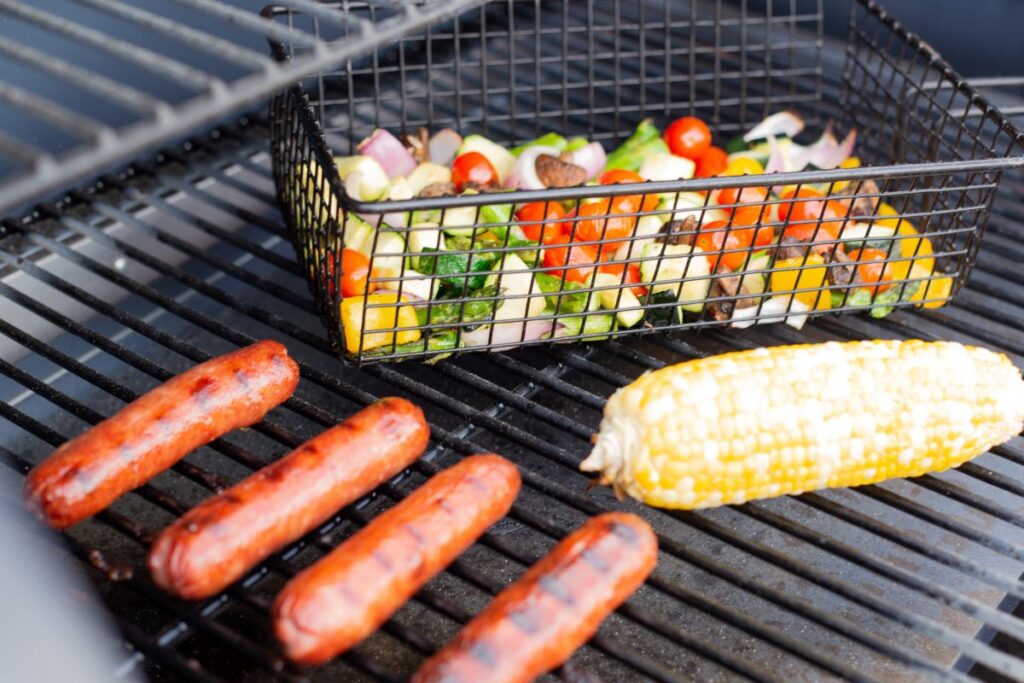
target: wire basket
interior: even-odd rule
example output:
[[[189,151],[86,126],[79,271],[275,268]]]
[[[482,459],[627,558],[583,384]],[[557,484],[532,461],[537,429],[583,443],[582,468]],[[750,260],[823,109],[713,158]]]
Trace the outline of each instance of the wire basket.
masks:
[[[808,317],[853,312],[882,316],[901,306],[940,306],[956,294],[970,271],[1003,169],[1020,165],[1018,132],[928,46],[870,1],[798,3],[654,2],[506,0],[486,3],[280,94],[271,104],[273,170],[280,206],[330,339],[340,353],[358,362],[432,357],[467,350],[505,350],[527,344],[586,341],[662,330],[782,322],[799,327]],[[353,200],[339,177],[333,155],[354,154],[356,143],[380,127],[397,134],[448,127],[508,145],[522,144],[552,130],[615,147],[647,117],[662,125],[683,114],[703,118],[721,142],[741,134],[767,115],[790,109],[820,132],[830,125],[839,137],[856,130],[859,167],[614,185],[582,186],[371,202]],[[359,239],[370,260],[369,295],[343,297],[342,249]],[[522,206],[535,202],[562,207],[569,240],[541,245],[550,224],[516,219]],[[833,16],[850,22],[843,62],[823,63],[824,26]],[[316,30],[316,20],[282,9],[268,14]],[[377,5],[345,2],[344,12],[373,14]],[[821,86],[825,77],[842,78],[836,95]],[[278,59],[295,54],[291,46],[275,44]]]

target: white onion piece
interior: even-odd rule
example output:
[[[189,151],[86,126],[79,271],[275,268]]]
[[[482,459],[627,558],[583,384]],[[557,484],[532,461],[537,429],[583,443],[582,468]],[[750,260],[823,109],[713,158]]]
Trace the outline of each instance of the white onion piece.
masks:
[[[536,146],[525,149],[519,156],[511,172],[504,182],[504,187],[509,189],[542,190],[546,187],[536,173],[536,161],[539,156],[544,154],[558,158],[561,152],[558,148],[550,146]]]
[[[769,116],[744,135],[742,140],[749,142],[754,140],[769,139],[779,136],[795,137],[804,127],[804,121],[794,113],[789,111],[784,111]]]
[[[429,156],[429,160],[433,163],[443,165],[448,165],[454,158],[458,149],[461,145],[463,140],[462,136],[458,133],[450,128],[446,128],[434,134],[430,139],[428,144]]]
[[[805,323],[809,307],[791,296],[774,296],[763,302],[760,306],[756,305],[734,310],[730,319],[731,327],[743,329],[758,324],[766,324],[784,322],[800,330]]]
[[[770,153],[765,168],[765,173],[787,172],[787,166],[786,151],[778,143],[774,137],[768,139]]]
[[[541,318],[518,322],[507,322],[494,325],[483,325],[469,332],[462,332],[461,339],[466,347],[494,345],[491,351],[498,351],[511,349],[525,342],[537,340],[554,333],[558,324],[554,318]]]
[[[377,161],[385,171],[390,179],[407,175],[413,171],[417,164],[414,158],[402,143],[396,137],[386,130],[378,128],[367,138],[358,144],[357,148],[360,153],[371,157]]]
[[[389,212],[384,214],[380,218],[381,222],[391,227],[402,228],[407,227],[408,212]]]
[[[806,149],[807,162],[823,170],[833,170],[852,155],[858,132],[853,128],[841,143],[837,143],[833,135],[828,131],[828,138],[823,137],[826,143],[813,145]]]
[[[606,165],[607,157],[602,145],[598,142],[592,142],[587,145],[571,153],[570,162],[581,167],[586,171],[588,180],[600,173]]]

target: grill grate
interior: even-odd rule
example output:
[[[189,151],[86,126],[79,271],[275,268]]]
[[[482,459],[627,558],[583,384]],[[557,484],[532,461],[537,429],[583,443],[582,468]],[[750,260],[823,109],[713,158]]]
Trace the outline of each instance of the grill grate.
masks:
[[[178,0],[174,3],[107,0],[57,0],[39,5],[21,0],[0,0],[0,111],[10,112],[15,126],[0,135],[0,210],[8,210],[31,199],[69,186],[71,182],[138,155],[144,150],[191,133],[237,110],[250,106],[298,79],[323,69],[331,69],[407,32],[444,19],[471,5],[473,0],[427,3],[422,0],[394,0],[386,2],[347,1],[344,13],[309,0],[287,0],[279,5],[304,12],[307,18],[282,24],[254,11],[252,2],[241,0]],[[266,39],[286,40],[304,49],[287,66],[276,63],[267,53]],[[22,121],[33,121],[34,129],[20,130]],[[58,43],[64,59],[50,54]]]
[[[90,192],[73,193],[65,206],[41,206],[36,217],[2,223],[11,234],[0,245],[0,459],[19,475],[68,437],[190,364],[265,335],[283,340],[301,363],[303,380],[296,396],[259,426],[205,447],[95,519],[55,537],[91,580],[133,647],[122,670],[141,669],[155,681],[400,681],[504,585],[589,514],[624,506],[650,519],[663,543],[659,570],[558,677],[577,681],[581,672],[607,680],[962,680],[993,672],[1024,679],[1024,662],[1005,644],[1024,639],[1024,623],[1010,612],[1024,595],[1024,441],[1017,438],[953,472],[847,490],[823,492],[696,513],[669,513],[616,502],[607,491],[585,492],[586,479],[575,471],[608,394],[645,370],[684,359],[760,345],[868,337],[947,338],[993,346],[1024,365],[1024,278],[1014,266],[1024,228],[1014,201],[1024,196],[1024,181],[1008,176],[971,279],[953,306],[928,313],[898,312],[881,321],[859,316],[819,319],[799,333],[784,326],[655,336],[577,347],[538,347],[507,355],[479,354],[428,365],[346,367],[329,350],[301,278],[274,204],[264,121],[257,119],[103,181]],[[173,600],[155,588],[140,568],[150,536],[183,510],[380,395],[404,394],[424,407],[435,431],[429,457],[407,474],[276,556],[222,596],[192,605]],[[325,668],[300,671],[282,661],[271,640],[266,609],[281,583],[455,457],[491,449],[513,458],[524,470],[524,492],[510,515],[366,643]]]

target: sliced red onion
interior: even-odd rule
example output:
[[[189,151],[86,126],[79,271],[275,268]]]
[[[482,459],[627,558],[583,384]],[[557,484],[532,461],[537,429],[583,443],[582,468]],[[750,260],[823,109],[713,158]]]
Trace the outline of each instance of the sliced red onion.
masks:
[[[380,164],[390,179],[407,175],[415,169],[417,163],[406,147],[396,137],[386,130],[378,128],[367,138],[358,144],[358,152],[373,158]]]
[[[434,134],[430,139],[428,144],[429,154],[429,160],[433,163],[444,165],[448,165],[454,158],[458,149],[461,145],[463,140],[462,136],[458,133],[450,128],[446,128]]]
[[[823,137],[825,144],[816,144],[806,149],[807,162],[823,170],[831,170],[836,168],[853,154],[857,136],[857,129],[852,129],[841,143],[837,143],[833,135],[828,130],[828,138]]]
[[[797,299],[790,296],[777,296],[766,299],[762,304],[734,310],[730,319],[732,328],[747,328],[756,324],[765,324],[776,323],[784,321],[791,326],[800,329],[805,324],[809,307]]]
[[[561,152],[558,148],[550,146],[533,146],[526,149],[520,154],[511,172],[505,180],[504,187],[512,189],[535,190],[545,189],[545,186],[538,176],[536,170],[536,161],[539,156],[544,154],[558,158]]]
[[[369,213],[359,213],[357,211],[355,215],[376,229],[382,221],[382,214],[376,213],[371,214]]]
[[[570,162],[583,168],[587,173],[588,180],[599,174],[605,167],[607,160],[605,151],[599,142],[591,142],[585,146],[572,152]]]
[[[770,153],[765,168],[765,173],[787,172],[787,165],[786,152],[773,136],[768,141]]]
[[[464,345],[468,347],[494,345],[491,351],[498,351],[511,349],[525,342],[541,339],[553,334],[558,326],[554,318],[538,318],[520,322],[509,322],[492,325],[483,325],[469,332],[463,332],[461,338]]]
[[[804,121],[795,113],[788,111],[784,111],[768,116],[742,137],[745,142],[764,139],[771,139],[777,136],[795,137],[804,127]]]

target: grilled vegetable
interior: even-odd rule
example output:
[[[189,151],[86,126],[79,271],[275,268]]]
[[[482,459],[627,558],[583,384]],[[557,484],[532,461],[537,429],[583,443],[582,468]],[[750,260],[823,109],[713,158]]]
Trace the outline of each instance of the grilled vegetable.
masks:
[[[341,304],[341,319],[343,325],[346,349],[350,352],[357,352],[395,343],[402,344],[419,340],[421,333],[419,329],[407,329],[394,332],[395,328],[415,328],[418,324],[415,310],[412,306],[399,302],[399,297],[395,292],[345,298]]]
[[[955,467],[1021,432],[1024,417],[1024,383],[1019,370],[1005,356],[980,348],[945,342],[879,340],[757,349],[687,362],[649,373],[614,394],[607,404],[595,448],[580,469],[601,473],[602,481],[649,504],[660,507],[694,509],[825,488],[861,485],[895,477],[910,477]]]

